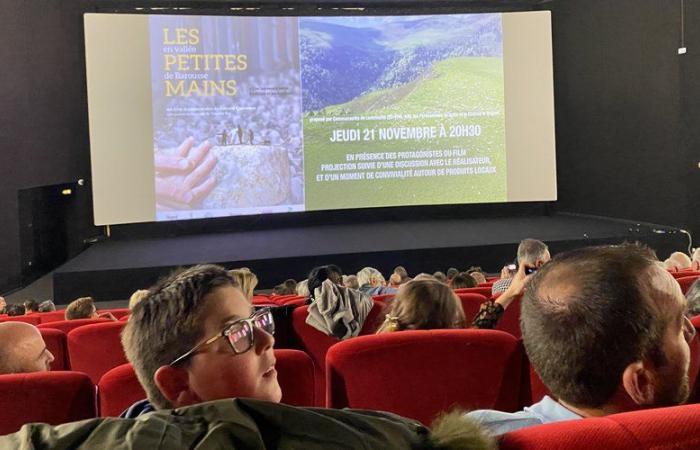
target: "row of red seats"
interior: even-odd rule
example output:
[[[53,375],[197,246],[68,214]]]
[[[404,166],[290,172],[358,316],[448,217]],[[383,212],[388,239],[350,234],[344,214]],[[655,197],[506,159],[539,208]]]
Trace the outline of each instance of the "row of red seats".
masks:
[[[58,311],[30,313],[26,315],[16,316],[8,316],[5,314],[0,314],[0,322],[11,321],[16,321],[28,323],[33,325],[37,325],[65,320],[65,310],[56,310]],[[100,313],[110,312],[117,319],[128,316],[131,311],[127,308],[117,308],[115,309],[108,309],[100,310]]]
[[[526,450],[545,449],[589,450],[593,448],[612,450],[658,450],[665,449],[686,450],[697,449],[700,445],[700,405],[688,405],[677,407],[654,409],[575,421],[562,422],[523,429],[503,435],[499,440],[499,448],[503,450]],[[0,396],[4,407],[0,411],[0,435],[15,431],[28,421],[57,424],[94,417],[98,409],[94,387],[85,375],[71,371],[47,374],[0,375]],[[278,353],[288,351],[277,351],[278,364],[286,359]],[[286,378],[278,366],[280,382]],[[304,367],[293,368],[295,376]],[[300,384],[295,382],[287,384],[293,388]],[[53,393],[47,402],[46,391]],[[419,406],[421,398],[414,401]]]
[[[0,375],[0,434],[7,434],[17,431],[24,423],[41,422],[57,425],[63,423],[91,418],[99,416],[117,416],[133,403],[146,397],[145,393],[139,383],[130,364],[126,363],[110,370],[99,383],[97,388],[88,375],[73,371],[21,374]],[[313,364],[308,356],[302,352],[294,350],[275,350],[276,366],[279,381],[283,391],[283,402],[297,406],[308,406],[315,404],[314,391]]]

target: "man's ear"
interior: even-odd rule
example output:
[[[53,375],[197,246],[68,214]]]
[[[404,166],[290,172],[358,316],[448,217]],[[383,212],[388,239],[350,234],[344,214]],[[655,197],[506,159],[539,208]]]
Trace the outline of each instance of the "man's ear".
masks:
[[[190,389],[188,371],[167,365],[157,369],[154,375],[154,380],[156,385],[164,397],[172,404],[174,408],[200,403],[201,401],[197,395]]]
[[[655,400],[654,374],[640,360],[627,366],[623,373],[622,378],[623,387],[631,399],[638,405],[652,405]]]

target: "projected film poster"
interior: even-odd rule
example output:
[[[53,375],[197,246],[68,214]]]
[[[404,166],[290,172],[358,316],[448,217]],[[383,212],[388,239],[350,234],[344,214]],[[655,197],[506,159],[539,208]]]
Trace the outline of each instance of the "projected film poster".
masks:
[[[166,220],[297,211],[405,205],[494,202],[506,201],[506,163],[501,14],[385,17],[232,17],[150,16],[155,178],[157,220]]]

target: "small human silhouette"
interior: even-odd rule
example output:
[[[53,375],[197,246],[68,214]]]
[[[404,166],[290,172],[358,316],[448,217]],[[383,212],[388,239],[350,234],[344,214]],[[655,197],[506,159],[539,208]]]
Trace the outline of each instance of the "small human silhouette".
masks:
[[[253,130],[249,130],[249,144],[251,144],[252,146],[254,139],[254,134]]]
[[[237,132],[239,140],[239,144],[243,144],[243,130],[241,126],[239,124],[237,127]]]

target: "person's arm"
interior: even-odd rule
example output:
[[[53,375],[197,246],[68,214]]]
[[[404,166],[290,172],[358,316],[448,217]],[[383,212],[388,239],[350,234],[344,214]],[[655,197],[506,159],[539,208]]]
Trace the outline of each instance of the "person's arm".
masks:
[[[531,275],[525,275],[525,265],[521,265],[512,280],[508,289],[495,300],[489,300],[481,304],[479,311],[472,321],[472,327],[482,329],[491,329],[495,328],[500,318],[512,302],[522,294]]]

